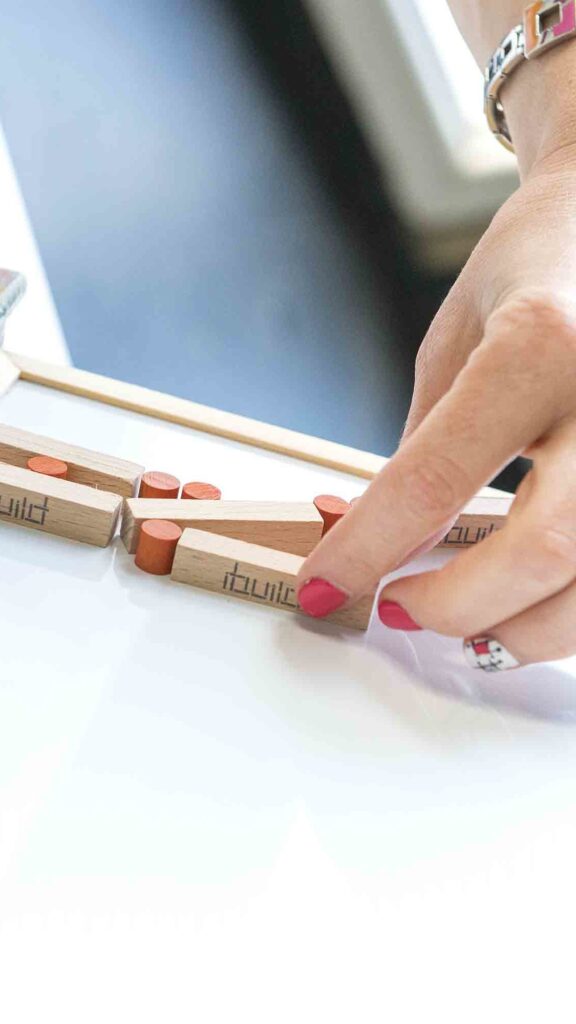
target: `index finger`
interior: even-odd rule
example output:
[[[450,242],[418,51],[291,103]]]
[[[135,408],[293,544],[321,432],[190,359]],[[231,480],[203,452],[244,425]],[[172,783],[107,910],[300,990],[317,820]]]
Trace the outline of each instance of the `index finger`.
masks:
[[[574,309],[535,295],[511,300],[489,317],[483,341],[460,372],[449,392],[442,398],[338,525],[325,537],[303,565],[298,580],[298,599],[304,611],[320,617],[372,590],[385,573],[395,568],[405,557],[455,516],[474,494],[516,456],[545,433],[557,419],[569,411],[576,382],[576,315]]]

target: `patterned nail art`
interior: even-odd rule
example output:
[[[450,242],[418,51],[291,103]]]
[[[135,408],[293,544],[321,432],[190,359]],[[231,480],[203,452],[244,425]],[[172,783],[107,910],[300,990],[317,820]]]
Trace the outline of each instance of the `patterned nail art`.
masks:
[[[519,663],[507,649],[495,638],[487,636],[464,640],[464,654],[469,665],[473,668],[488,672],[494,672],[505,671],[519,667]]]

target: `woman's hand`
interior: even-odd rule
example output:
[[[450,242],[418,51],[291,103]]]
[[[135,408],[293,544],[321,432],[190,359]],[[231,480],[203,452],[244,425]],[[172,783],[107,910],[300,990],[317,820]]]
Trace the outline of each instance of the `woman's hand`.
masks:
[[[523,185],[500,210],[435,319],[418,355],[414,396],[403,444],[346,517],[329,533],[305,563],[299,578],[299,602],[310,615],[321,616],[373,590],[381,577],[407,559],[412,552],[446,532],[464,505],[512,459],[522,453],[533,459],[533,468],[522,484],[505,528],[454,559],[443,569],[398,580],[385,587],[379,599],[380,619],[391,628],[422,628],[465,638],[470,663],[492,670],[576,654],[576,144],[566,143],[546,153],[532,165]]]

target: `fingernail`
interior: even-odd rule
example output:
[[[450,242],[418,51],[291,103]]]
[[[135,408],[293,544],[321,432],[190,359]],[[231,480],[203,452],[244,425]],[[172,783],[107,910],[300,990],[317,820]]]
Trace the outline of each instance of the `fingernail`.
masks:
[[[383,600],[379,603],[378,612],[380,619],[388,628],[406,631],[419,631],[423,628],[416,623],[402,606],[395,602],[387,600]]]
[[[344,605],[348,598],[348,594],[322,578],[312,578],[303,584],[298,592],[297,597],[300,606],[305,613],[316,618],[321,618],[337,610]]]
[[[518,668],[520,664],[512,654],[495,638],[488,636],[484,636],[464,640],[464,655],[469,665],[473,668],[488,672],[506,671],[512,669]]]

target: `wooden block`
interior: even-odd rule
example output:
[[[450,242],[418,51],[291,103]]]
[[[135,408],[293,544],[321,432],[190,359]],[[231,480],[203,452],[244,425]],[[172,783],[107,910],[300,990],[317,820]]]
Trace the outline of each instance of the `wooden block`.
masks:
[[[302,555],[309,554],[321,538],[323,526],[322,518],[312,503],[300,502],[289,503],[167,499],[128,499],[125,503],[122,526],[122,538],[129,552],[133,554],[136,549],[140,527],[145,520],[162,519],[172,521],[183,529],[191,527],[265,546],[277,550]]]
[[[186,529],[177,546],[171,576],[173,580],[259,604],[278,610],[301,612],[296,601],[295,580],[305,558],[299,556],[195,529]],[[373,593],[348,609],[342,609],[328,616],[323,620],[352,629],[367,630],[375,597]]]
[[[475,498],[466,506],[455,524],[444,539],[438,546],[448,548],[467,547],[472,546],[503,527],[515,495],[487,497],[481,496]]]
[[[49,477],[24,469],[0,463],[0,523],[24,527],[104,547],[110,542],[115,530],[123,498],[107,491],[102,491],[66,480]]]
[[[125,497],[130,497],[135,493],[138,481],[144,470],[143,466],[119,459],[25,431],[19,428],[0,424],[0,461],[25,469],[28,458],[38,455],[54,457],[67,463],[69,481],[106,491],[110,491]]]

